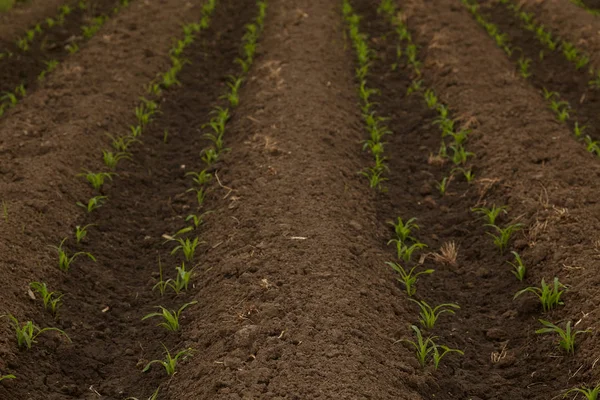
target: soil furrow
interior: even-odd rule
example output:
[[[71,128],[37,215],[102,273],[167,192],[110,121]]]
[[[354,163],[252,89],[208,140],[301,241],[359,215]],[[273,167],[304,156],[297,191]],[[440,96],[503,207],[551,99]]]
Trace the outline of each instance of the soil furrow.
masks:
[[[527,78],[540,93],[545,89],[552,92],[556,92],[560,95],[560,99],[568,102],[572,108],[569,113],[568,125],[573,129],[577,121],[579,127],[586,126],[583,135],[588,135],[595,140],[600,139],[600,121],[597,110],[600,99],[599,91],[589,88],[590,76],[586,67],[577,70],[574,64],[565,58],[560,48],[555,51],[550,50],[542,45],[537,39],[534,32],[524,29],[522,22],[506,6],[491,1],[486,7],[482,7],[481,11],[487,20],[497,25],[502,32],[507,34],[509,39],[515,50],[512,55],[512,60],[516,63],[523,57],[532,60],[529,69],[532,75]]]
[[[582,343],[575,357],[562,357],[550,339],[533,333],[539,326],[537,318],[542,317],[557,321],[569,319],[579,320],[582,312],[593,313],[594,287],[592,270],[596,264],[597,244],[589,237],[598,223],[596,202],[592,200],[598,189],[596,178],[599,170],[593,159],[569,137],[570,133],[544,112],[543,100],[513,73],[514,68],[474,21],[465,24],[465,11],[449,0],[435,6],[415,0],[407,9],[409,26],[417,28],[417,39],[425,53],[425,76],[463,119],[478,123],[469,146],[476,154],[477,197],[465,197],[444,207],[450,218],[455,218],[439,225],[447,228],[460,244],[458,277],[438,275],[441,292],[456,291],[459,304],[466,305],[456,315],[461,323],[443,322],[467,351],[464,362],[455,358],[448,362],[456,371],[438,380],[437,398],[523,398],[546,399],[581,381],[591,381],[594,341],[591,337],[580,338]],[[520,253],[529,269],[527,281],[520,285],[510,273],[509,255],[499,256],[480,221],[468,212],[475,198],[482,199],[486,204],[509,205],[511,218],[523,223],[527,229],[514,240],[513,249]],[[548,280],[556,276],[571,287],[564,307],[544,316],[533,300],[511,301],[514,293],[527,285],[538,285],[543,276]],[[592,314],[586,314],[581,326],[594,327]],[[492,351],[504,357],[495,364],[490,359]],[[590,175],[583,176],[573,169],[576,164]],[[445,28],[434,34],[433,26]],[[445,294],[438,302],[449,300]],[[580,226],[583,220],[588,222],[585,227]]]

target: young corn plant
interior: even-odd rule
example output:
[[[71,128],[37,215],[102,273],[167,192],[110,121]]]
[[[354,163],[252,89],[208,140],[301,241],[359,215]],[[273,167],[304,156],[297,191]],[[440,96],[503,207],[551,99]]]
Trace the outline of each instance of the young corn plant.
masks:
[[[407,262],[411,261],[412,255],[416,250],[422,249],[427,247],[427,245],[420,243],[415,243],[409,246],[404,243],[398,239],[391,239],[388,243],[388,245],[392,243],[396,244],[398,260],[400,259]]]
[[[448,186],[450,182],[450,178],[449,177],[445,177],[441,180],[442,181],[436,182],[436,186],[441,195],[444,196],[446,193]]]
[[[464,356],[464,352],[462,350],[449,348],[448,346],[442,345],[436,345],[434,349],[433,360],[434,369],[437,370],[439,367],[440,362],[443,357],[448,354],[453,352]],[[444,351],[440,353],[438,349],[442,349]]]
[[[505,251],[511,238],[513,233],[521,229],[523,224],[517,223],[508,226],[504,228],[501,228],[496,225],[487,224],[486,226],[489,226],[493,228],[498,232],[496,234],[485,232],[493,238],[493,242],[496,247],[500,250],[501,254]]]
[[[193,274],[193,270],[186,270],[185,264],[183,262],[181,266],[176,267],[177,274],[176,275],[176,279],[170,279],[166,281],[167,286],[171,288],[177,294],[183,291],[187,291],[189,284]]]
[[[399,241],[405,242],[410,239],[411,240],[415,240],[411,235],[411,231],[420,229],[418,225],[415,222],[417,218],[411,218],[405,222],[403,221],[401,217],[397,217],[397,222],[389,221],[388,224],[393,226],[396,237]]]
[[[3,315],[0,317],[8,317],[11,321],[15,330],[18,348],[31,349],[32,345],[36,342],[37,337],[44,332],[54,331],[61,334],[70,342],[72,341],[65,332],[57,328],[50,327],[40,328],[38,326],[34,325],[32,321],[28,321],[23,325],[11,314]]]
[[[160,364],[165,368],[167,375],[171,376],[175,374],[176,367],[180,359],[183,360],[192,355],[193,349],[189,348],[180,351],[173,357],[167,348],[163,345],[165,349],[166,353],[166,358],[163,360],[152,360],[146,365],[142,371],[146,372],[150,370],[153,364]]]
[[[78,225],[76,227],[75,236],[76,238],[76,242],[79,244],[87,235],[87,229],[92,226],[94,226],[97,224],[89,224],[82,227]]]
[[[191,188],[185,191],[188,192],[195,192],[196,194],[196,198],[198,205],[199,209],[203,205],[206,198],[207,192],[208,194],[208,189],[203,188],[205,187],[202,187],[198,188]]]
[[[4,380],[12,379],[16,379],[16,376],[12,374],[6,374],[8,375],[4,375],[0,376],[0,382],[2,382]]]
[[[87,203],[87,204],[80,202],[78,202],[75,204],[87,210],[88,213],[90,213],[98,208],[102,207],[107,199],[108,199],[108,196],[97,196],[90,198]]]
[[[369,180],[369,187],[373,189],[377,189],[382,192],[386,189],[382,186],[383,182],[389,180],[381,175],[384,173],[384,168],[380,168],[376,166],[374,167],[368,167],[358,173],[364,176]]]
[[[565,350],[567,353],[574,354],[575,346],[575,340],[578,335],[584,333],[589,333],[592,331],[590,329],[586,330],[580,330],[574,331],[571,327],[571,321],[567,322],[564,330],[548,321],[540,319],[539,321],[546,327],[536,330],[536,334],[552,333],[556,333],[559,337],[559,347]]]
[[[460,309],[459,305],[452,303],[447,303],[441,304],[435,307],[431,307],[429,304],[424,301],[419,301],[412,299],[408,299],[419,305],[420,311],[420,322],[423,327],[427,329],[433,329],[438,318],[441,314],[446,313],[454,315],[455,313],[454,309]]]
[[[107,172],[94,173],[87,171],[76,176],[82,176],[86,178],[86,179],[94,189],[100,191],[106,180],[107,179],[112,181],[112,176],[116,174],[112,173],[105,173]]]
[[[538,297],[545,313],[553,309],[559,305],[564,305],[564,302],[561,301],[561,297],[565,291],[566,286],[559,282],[558,278],[555,277],[553,281],[553,285],[548,285],[542,277],[541,288],[535,287],[529,287],[519,291],[514,295],[513,299],[515,299],[521,295],[527,293],[532,293]]]
[[[467,183],[471,183],[474,180],[475,176],[471,169],[470,168],[466,169],[466,168],[459,167],[457,168],[452,169],[451,174],[456,174],[454,173],[458,172],[462,173]]]
[[[159,386],[147,400],[157,400],[158,398],[159,390],[160,392],[160,388]],[[124,400],[141,400],[135,397],[129,397]]]
[[[414,267],[408,271],[404,269],[401,265],[393,262],[386,262],[386,264],[396,271],[400,276],[396,279],[403,284],[408,295],[411,297],[416,293],[416,284],[418,280],[419,276],[432,274],[434,271],[433,269],[429,269],[415,273],[417,266]]]
[[[185,220],[186,222],[191,221],[192,221],[195,229],[198,229],[199,226],[203,224],[205,215],[212,212],[213,211],[206,211],[206,212],[196,215],[198,214],[191,214],[187,216]]]
[[[464,355],[463,351],[456,349],[452,349],[446,346],[438,345],[433,341],[438,338],[436,336],[424,338],[419,328],[413,324],[411,327],[415,333],[416,337],[416,341],[401,339],[401,341],[408,343],[414,347],[418,361],[423,368],[426,366],[428,358],[431,354],[431,360],[433,363],[434,367],[437,371],[440,362],[443,357],[449,353],[455,352],[459,354]],[[438,352],[440,347],[444,352]]]
[[[159,262],[159,281],[154,285],[152,289],[153,291],[158,288],[161,295],[163,297],[166,290],[168,286],[169,288],[169,281],[165,281],[163,278],[163,274],[162,263],[159,255],[158,264]]]
[[[109,134],[106,135],[111,139],[111,144],[113,149],[120,153],[131,154],[127,152],[130,145],[134,143],[141,143],[141,141],[132,136],[121,136],[115,137]]]
[[[228,79],[227,85],[229,89],[228,93],[220,97],[222,99],[226,99],[229,103],[232,108],[238,107],[239,103],[239,90],[245,78],[241,77],[229,76]]]
[[[569,390],[565,393],[563,397],[567,397],[566,396],[573,393],[578,394],[582,394],[585,398],[587,400],[598,400],[598,399],[600,395],[600,384],[592,388],[587,387],[573,388]]]
[[[513,268],[512,272],[518,280],[522,282],[526,274],[526,267],[523,262],[519,254],[515,251],[511,251],[515,258],[514,262],[507,261]]]
[[[202,151],[201,156],[201,160],[209,167],[211,166],[218,160],[219,154],[215,149],[211,147]]]
[[[455,165],[462,165],[467,163],[468,157],[471,157],[475,155],[473,152],[469,152],[465,150],[465,149],[462,145],[458,144],[456,145],[451,145],[450,147],[453,151],[452,160]]]
[[[508,206],[503,206],[497,207],[493,204],[491,209],[483,207],[477,208],[472,208],[471,211],[476,213],[481,214],[488,224],[485,225],[495,225],[497,219],[500,213],[507,214]]]
[[[531,73],[530,68],[532,60],[523,56],[521,56],[518,61],[519,71],[520,75],[524,78],[526,79],[530,77]]]
[[[161,326],[170,331],[178,331],[180,327],[179,320],[182,312],[189,306],[197,303],[197,301],[192,301],[181,306],[177,311],[175,310],[170,311],[164,307],[160,306],[157,307],[162,311],[148,314],[141,319],[144,320],[155,317],[162,317],[163,321],[157,326]]]
[[[46,284],[41,282],[31,282],[30,285],[31,289],[37,292],[41,297],[43,301],[44,309],[50,311],[54,317],[56,316],[61,305],[61,301],[63,294],[56,292],[50,292]]]
[[[181,250],[185,257],[186,261],[190,262],[193,260],[196,248],[199,244],[205,242],[199,242],[198,236],[194,240],[179,238],[173,239],[179,243],[171,252],[171,256]]]
[[[427,104],[428,108],[432,109],[436,109],[438,102],[437,96],[435,94],[432,89],[427,89],[424,93],[424,98]]]
[[[574,133],[577,138],[580,138],[583,134],[583,132],[588,128],[585,126],[579,126],[579,124],[576,120],[574,127]]]
[[[188,172],[184,175],[187,176],[191,176],[193,180],[194,183],[201,187],[205,185],[211,181],[212,179],[212,175],[213,174],[209,173],[206,169],[199,172]]]
[[[64,238],[58,246],[49,246],[55,249],[58,253],[59,257],[58,264],[60,270],[67,273],[70,269],[71,265],[76,258],[82,255],[86,256],[95,262],[96,258],[92,254],[85,252],[77,252],[70,256],[68,255],[67,250],[63,249],[63,245],[67,238]]]
[[[115,170],[119,162],[124,159],[131,160],[131,154],[127,152],[120,152],[114,153],[111,151],[103,150],[103,160],[105,165],[110,169]]]

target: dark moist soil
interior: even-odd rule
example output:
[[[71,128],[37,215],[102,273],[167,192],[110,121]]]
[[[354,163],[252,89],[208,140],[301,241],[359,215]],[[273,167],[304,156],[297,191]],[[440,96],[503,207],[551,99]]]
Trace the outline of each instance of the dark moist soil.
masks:
[[[87,251],[97,256],[97,264],[79,258],[68,275],[60,275],[48,282],[50,288],[59,288],[65,295],[64,304],[57,321],[40,312],[34,320],[41,326],[57,326],[69,333],[73,345],[62,344],[52,335],[40,340],[39,346],[4,361],[5,365],[20,378],[0,389],[0,398],[65,399],[98,399],[98,393],[107,399],[122,399],[128,396],[148,397],[160,385],[169,386],[164,369],[157,367],[145,375],[140,371],[149,360],[164,358],[162,345],[177,351],[187,346],[178,335],[156,326],[161,320],[141,321],[141,317],[155,310],[158,304],[173,310],[192,300],[189,294],[160,296],[152,287],[158,274],[158,259],[162,257],[166,277],[171,277],[180,257],[168,257],[173,244],[164,245],[163,234],[172,234],[187,224],[180,217],[195,211],[192,194],[185,192],[190,182],[183,165],[199,160],[198,153],[202,146],[199,126],[207,120],[211,107],[218,102],[218,94],[224,92],[224,78],[238,69],[234,61],[238,55],[245,24],[250,23],[255,13],[254,0],[245,0],[243,5],[236,1],[221,1],[210,28],[184,53],[191,63],[180,75],[181,88],[168,93],[161,105],[162,117],[145,133],[143,146],[133,153],[133,162],[122,162],[118,170],[119,176],[106,191],[111,201],[84,221],[81,225],[94,224],[82,246],[67,241],[69,250]],[[170,131],[167,144],[162,143],[164,130]],[[200,253],[207,249],[201,246]]]
[[[82,33],[82,26],[89,26],[94,18],[103,15],[112,16],[113,9],[120,4],[120,0],[93,0],[88,3],[88,7],[82,10],[76,3],[70,5],[73,11],[65,17],[65,22],[61,25],[56,24],[50,29],[44,21],[40,21],[43,30],[41,35],[37,32],[34,40],[27,51],[21,50],[13,39],[0,40],[0,50],[12,53],[12,57],[6,57],[0,60],[0,93],[13,92],[18,85],[23,84],[28,93],[34,90],[39,83],[38,77],[47,67],[46,63],[52,60],[60,62],[70,55],[66,46],[70,44],[77,45],[81,48],[85,40]],[[26,30],[34,27],[29,26],[24,29],[21,35],[25,35]]]
[[[600,0],[583,0],[583,3],[590,9],[596,11],[600,10]]]
[[[580,126],[587,126],[584,135],[588,135],[595,140],[600,139],[600,121],[597,111],[600,104],[600,95],[598,90],[591,89],[588,83],[591,77],[588,71],[589,65],[577,70],[575,64],[568,61],[564,56],[560,47],[553,52],[538,41],[534,33],[524,29],[522,22],[505,6],[494,1],[489,1],[481,8],[481,12],[487,20],[497,25],[502,32],[507,34],[514,48],[520,50],[515,50],[511,58],[516,64],[522,56],[532,60],[530,70],[532,74],[528,80],[539,92],[543,93],[543,88],[560,94],[561,100],[568,101],[572,108],[568,125],[572,130],[577,120]],[[543,59],[539,56],[543,51]],[[519,68],[515,73],[519,74]],[[542,21],[536,20],[538,24]]]

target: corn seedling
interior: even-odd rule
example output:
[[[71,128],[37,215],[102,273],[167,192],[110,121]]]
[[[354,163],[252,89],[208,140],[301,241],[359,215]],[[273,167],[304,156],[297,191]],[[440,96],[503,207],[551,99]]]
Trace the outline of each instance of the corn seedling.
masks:
[[[105,173],[107,172],[94,173],[87,171],[76,176],[82,176],[86,178],[86,179],[94,189],[99,191],[102,187],[107,179],[112,181],[112,176],[116,174],[112,173]]]
[[[437,182],[436,181],[436,186],[442,196],[446,193],[448,186],[450,182],[450,178],[448,177],[444,177],[441,181]]]
[[[573,388],[569,390],[565,393],[563,397],[565,397],[570,394],[572,393],[581,394],[585,397],[586,400],[598,400],[598,399],[600,395],[600,384],[593,388],[584,387],[578,388]]]
[[[432,89],[427,89],[424,93],[424,98],[427,104],[427,105],[430,109],[434,109],[437,107],[438,101],[437,97],[433,91]]]
[[[396,263],[392,262],[386,262],[386,264],[396,271],[400,276],[396,279],[404,285],[407,293],[410,297],[416,293],[416,283],[418,280],[419,276],[431,274],[435,271],[433,269],[429,269],[415,273],[416,266],[411,269],[407,272],[402,266]]]
[[[67,250],[63,249],[63,245],[67,238],[64,238],[58,246],[49,246],[55,249],[58,253],[59,257],[58,264],[60,270],[64,272],[68,272],[73,261],[78,257],[82,255],[86,256],[95,262],[96,258],[92,254],[85,252],[77,252],[70,256],[68,255]]]
[[[175,370],[179,360],[180,359],[184,360],[187,357],[192,355],[192,349],[190,348],[185,349],[179,352],[173,358],[168,349],[163,345],[166,352],[166,356],[165,360],[152,360],[144,367],[143,372],[146,372],[150,370],[153,364],[160,364],[166,369],[167,375],[171,376],[175,374]]]
[[[449,353],[450,353],[454,352],[464,356],[464,352],[460,350],[456,349],[452,349],[444,345],[436,345],[434,349],[433,360],[434,368],[436,371],[439,367],[439,364],[442,358]],[[444,351],[440,353],[438,349],[442,349]]]
[[[600,156],[600,146],[598,142],[599,141],[596,141],[592,140],[590,136],[586,135],[584,141],[586,145],[586,148],[588,152],[594,153]]]
[[[175,280],[171,279],[167,280],[167,286],[173,289],[176,294],[178,294],[182,291],[187,290],[190,281],[193,274],[193,269],[188,271],[185,267],[184,263],[180,266],[176,267],[177,274]]]
[[[574,127],[574,133],[577,138],[579,138],[581,137],[583,133],[587,128],[586,126],[582,126],[580,127],[578,122],[576,120]]]
[[[203,224],[205,215],[212,212],[213,211],[207,211],[203,213],[198,215],[194,214],[191,214],[187,216],[185,221],[187,222],[191,220],[194,224],[194,228],[196,229],[201,225]]]
[[[532,61],[531,59],[521,56],[518,61],[520,75],[524,78],[526,79],[531,76],[530,66]]]
[[[423,81],[424,80],[416,80],[416,79],[412,81],[408,89],[407,90],[407,95],[411,95],[412,94],[418,92],[422,89]]]
[[[508,261],[509,264],[513,266],[513,270],[511,271],[516,277],[519,281],[523,281],[524,278],[526,273],[526,267],[523,262],[520,256],[516,251],[514,251],[510,252],[514,255],[516,261],[512,262]]]
[[[158,398],[158,396],[160,388],[159,386],[147,400],[157,400]],[[124,400],[141,400],[135,397],[129,397]]]
[[[387,244],[395,243],[397,250],[397,254],[398,258],[404,261],[408,262],[411,260],[413,252],[419,249],[426,248],[427,245],[420,243],[415,243],[410,246],[407,245],[398,239],[391,239]]]
[[[82,227],[78,225],[77,224],[75,233],[76,241],[78,243],[80,243],[87,235],[87,229],[91,226],[95,226],[95,224],[89,224],[87,225]]]
[[[130,127],[130,131],[131,137],[135,139],[136,138],[140,136],[141,136],[143,129],[141,125],[137,125],[135,126],[131,125]]]
[[[178,331],[180,327],[179,318],[184,310],[189,306],[197,303],[197,301],[193,301],[182,305],[177,311],[173,310],[171,311],[161,306],[157,306],[162,311],[148,314],[141,319],[144,320],[155,317],[161,317],[165,320],[162,322],[157,326],[161,326],[168,330],[173,331]]]
[[[423,338],[422,333],[418,327],[412,324],[411,327],[415,333],[416,337],[416,342],[411,340],[401,339],[401,341],[408,343],[414,347],[418,361],[423,368],[426,366],[428,357],[431,353],[431,360],[433,361],[434,367],[437,371],[441,360],[447,353],[455,352],[463,355],[464,353],[460,350],[454,349],[441,345],[437,345],[434,341],[438,336]],[[438,349],[438,348],[444,350],[441,354]]]
[[[19,348],[31,349],[32,345],[36,342],[36,338],[42,333],[51,331],[55,331],[65,336],[68,341],[71,342],[69,336],[63,331],[57,328],[50,327],[44,328],[40,328],[34,325],[32,321],[28,321],[22,326],[17,319],[13,315],[9,314],[10,315],[4,315],[1,317],[8,317],[12,321],[15,331],[17,339],[17,344]]]
[[[0,382],[2,382],[4,380],[12,379],[16,379],[16,376],[11,374],[7,374],[9,375],[4,375],[0,376]]]
[[[462,173],[467,182],[470,183],[472,182],[475,176],[471,169],[467,169],[459,167],[460,168],[454,168],[451,172],[451,174],[456,174],[454,173],[458,172]]]
[[[401,217],[397,217],[397,222],[389,221],[388,224],[394,226],[394,231],[398,240],[405,242],[409,239],[414,241],[414,239],[411,235],[411,231],[420,229],[418,225],[415,222],[417,218],[411,218],[405,222],[403,221]]]
[[[557,92],[552,91],[548,91],[545,87],[543,89],[542,87],[543,93],[543,97],[544,95],[545,100],[550,100],[554,97],[558,97],[559,96]]]
[[[471,157],[475,155],[473,152],[469,152],[465,150],[465,149],[462,145],[458,144],[455,146],[450,146],[450,147],[453,151],[452,160],[455,165],[461,165],[466,163],[468,159],[468,157]]]
[[[229,87],[230,91],[226,94],[219,98],[226,99],[233,108],[237,107],[239,104],[239,90],[244,80],[245,79],[241,77],[229,76],[228,79],[227,86]]]
[[[586,330],[581,330],[573,331],[571,327],[571,321],[567,322],[564,330],[548,321],[540,319],[539,321],[546,327],[536,330],[536,334],[550,333],[554,333],[559,335],[559,347],[563,349],[569,353],[574,354],[576,336],[583,333],[588,333],[592,331],[590,329]]]
[[[79,51],[79,46],[76,44],[78,43],[70,43],[65,46],[66,49],[71,55],[74,54]]]
[[[114,170],[116,169],[117,165],[122,159],[126,159],[131,160],[131,154],[126,152],[120,152],[114,153],[107,150],[103,150],[103,160],[105,164],[109,169]]]
[[[188,172],[184,175],[187,176],[192,176],[193,181],[199,186],[201,186],[201,187],[205,185],[212,180],[212,175],[213,174],[209,173],[206,169],[199,172]]]
[[[536,287],[529,287],[519,291],[514,296],[513,300],[525,293],[532,293],[538,297],[542,305],[544,312],[547,312],[559,305],[564,305],[564,302],[561,301],[561,297],[567,287],[559,282],[558,278],[555,277],[553,281],[553,286],[547,285],[544,279],[542,279],[540,288]]]
[[[87,210],[88,214],[89,213],[93,211],[102,206],[108,197],[106,196],[97,196],[90,198],[87,203],[87,205],[81,202],[78,202],[75,204]]]
[[[164,281],[163,276],[162,261],[161,263],[160,255],[158,260],[159,266],[159,282],[153,286],[152,290],[154,290],[157,288],[159,289],[161,296],[163,296],[165,292],[167,287],[169,286],[168,281]]]
[[[420,311],[420,322],[423,327],[432,330],[439,316],[444,313],[455,314],[454,309],[461,309],[457,304],[447,303],[441,304],[433,308],[429,304],[424,301],[419,301],[412,299],[408,299],[419,305]]]
[[[111,140],[111,144],[114,149],[119,153],[123,153],[128,154],[127,151],[130,145],[134,143],[140,143],[140,140],[134,138],[136,137],[129,136],[121,137],[123,136],[115,137],[111,136],[113,135],[107,134],[107,135]]]
[[[196,249],[199,244],[205,242],[199,242],[198,236],[192,241],[188,238],[185,239],[181,238],[173,239],[179,243],[171,252],[171,256],[181,250],[183,253],[186,261],[191,262],[193,259]]]
[[[483,215],[483,218],[487,221],[487,225],[495,225],[496,220],[500,213],[507,214],[508,206],[503,206],[497,207],[493,204],[491,209],[489,209],[484,207],[471,209],[471,211],[479,214]]]
[[[51,311],[52,315],[56,316],[59,308],[61,305],[61,301],[63,294],[56,292],[50,292],[45,283],[39,282],[31,282],[30,285],[31,289],[35,290],[41,297],[43,301],[44,309]]]
[[[500,252],[503,253],[506,248],[511,237],[513,233],[521,229],[523,224],[518,223],[514,224],[508,226],[504,228],[501,228],[496,225],[487,224],[486,226],[490,226],[496,230],[499,234],[494,234],[489,232],[485,232],[493,238],[493,242],[495,246],[499,248]]]
[[[195,192],[196,194],[196,198],[198,205],[199,209],[204,203],[204,201],[208,192],[208,189],[203,188],[205,187],[202,187],[198,188],[191,188],[185,191],[188,192]]]
[[[209,148],[202,151],[201,156],[202,161],[208,166],[210,166],[215,163],[218,159],[219,155],[217,151],[216,152],[214,148]]]
[[[59,62],[55,60],[51,60],[46,62],[45,61],[46,69],[41,72],[38,76],[38,80],[42,81],[43,80],[44,80],[47,75],[48,74],[55,70],[58,66]]]

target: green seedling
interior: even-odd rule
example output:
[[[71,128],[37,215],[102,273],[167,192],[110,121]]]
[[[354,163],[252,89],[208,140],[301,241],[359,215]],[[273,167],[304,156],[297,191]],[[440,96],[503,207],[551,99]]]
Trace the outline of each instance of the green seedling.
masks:
[[[600,146],[598,142],[599,141],[596,141],[592,140],[590,136],[586,135],[584,141],[586,145],[586,148],[588,152],[594,153],[600,156]]]
[[[577,138],[579,138],[581,137],[583,133],[587,128],[586,126],[582,126],[580,127],[578,122],[576,120],[574,127],[574,133]]]
[[[81,202],[78,202],[75,204],[87,210],[88,214],[89,213],[95,210],[103,205],[108,197],[106,196],[96,196],[89,199],[87,205]]]
[[[131,125],[130,127],[130,131],[131,137],[135,139],[135,138],[140,137],[143,131],[143,127],[140,125],[135,125],[137,126]]]
[[[408,299],[419,305],[420,311],[420,322],[423,327],[432,330],[439,316],[444,313],[455,314],[455,311],[452,309],[461,309],[457,304],[447,303],[441,304],[433,308],[429,304],[424,301],[419,301],[412,299]]]
[[[111,140],[111,144],[114,149],[119,153],[123,153],[130,154],[127,151],[130,145],[134,143],[140,143],[140,140],[134,138],[136,137],[128,136],[123,137],[121,136],[117,137],[107,134],[107,135]]]
[[[564,330],[548,321],[540,319],[539,321],[546,327],[536,330],[536,334],[551,333],[555,333],[559,335],[559,347],[563,349],[568,353],[574,354],[576,336],[579,334],[591,332],[591,329],[583,330],[573,331],[571,327],[571,321],[567,322]]]
[[[432,274],[434,271],[433,269],[429,269],[415,273],[416,266],[411,269],[407,272],[402,266],[396,263],[392,262],[386,262],[386,264],[396,271],[400,276],[396,279],[402,283],[405,287],[407,294],[412,297],[416,292],[416,284],[418,280],[419,276]]]
[[[203,224],[205,215],[212,212],[213,211],[207,211],[203,213],[198,215],[194,214],[191,214],[187,216],[185,221],[187,222],[191,220],[192,222],[193,220],[194,228],[196,229],[201,225]]]
[[[496,235],[489,232],[485,232],[493,238],[493,242],[495,246],[499,248],[500,252],[503,253],[506,248],[511,237],[513,233],[521,229],[523,224],[518,223],[514,224],[508,226],[504,228],[501,228],[496,225],[487,224],[486,226],[489,226],[495,229],[499,233]]]
[[[188,192],[195,192],[196,194],[196,198],[198,205],[198,207],[202,207],[204,203],[208,190],[203,187],[199,187],[201,188],[191,188],[185,191]]]
[[[586,400],[598,400],[598,399],[600,395],[600,384],[593,388],[584,387],[578,388],[573,388],[569,390],[565,393],[563,397],[565,397],[570,394],[572,393],[581,394],[585,397]]]
[[[177,274],[175,280],[170,279],[166,282],[167,286],[173,289],[176,294],[178,294],[182,291],[187,291],[189,284],[193,274],[193,270],[194,269],[187,271],[184,263],[180,266],[176,267]]]
[[[18,99],[16,95],[14,93],[8,92],[4,92],[4,93],[0,98],[0,102],[8,103],[9,107],[13,107],[18,103]]]
[[[153,286],[152,290],[154,290],[157,288],[159,289],[161,296],[163,296],[165,292],[167,287],[169,286],[168,281],[163,280],[163,274],[162,263],[159,255],[158,264],[159,262],[159,282]]]
[[[87,236],[87,229],[92,226],[94,226],[97,224],[89,224],[82,227],[78,225],[77,224],[75,234],[76,240],[76,242],[79,243]]]
[[[31,282],[30,285],[31,289],[35,290],[41,297],[43,301],[44,309],[49,311],[55,316],[57,315],[59,307],[61,306],[61,301],[63,294],[56,292],[50,292],[45,283],[39,282]]]
[[[415,224],[416,218],[411,218],[405,222],[403,221],[401,217],[397,217],[397,222],[389,221],[387,223],[393,226],[395,234],[397,239],[404,243],[408,240],[415,240],[411,235],[411,231],[420,229],[419,225]]]
[[[78,257],[82,255],[86,256],[95,262],[96,258],[92,254],[85,252],[77,252],[70,256],[68,255],[67,250],[63,249],[63,245],[67,238],[64,238],[58,246],[49,246],[54,249],[58,252],[59,258],[58,266],[60,270],[64,272],[68,272],[73,261]]]
[[[444,177],[441,181],[437,182],[436,181],[436,186],[442,196],[446,193],[448,186],[450,182],[450,178],[448,177]]]
[[[453,151],[452,160],[455,165],[461,165],[466,163],[468,159],[468,157],[471,157],[475,155],[473,152],[469,152],[465,150],[465,149],[462,145],[458,144],[455,146],[450,146],[450,147]]]
[[[567,287],[559,282],[558,278],[555,277],[553,281],[553,286],[547,285],[544,279],[542,279],[540,288],[536,287],[529,287],[519,291],[514,296],[513,300],[525,293],[532,293],[538,297],[542,305],[544,312],[547,312],[559,305],[564,305],[564,302],[561,301],[561,297]]]
[[[408,89],[407,90],[407,95],[411,95],[412,94],[418,92],[422,89],[423,81],[424,80],[416,80],[416,79],[412,81]]]
[[[519,71],[522,77],[526,79],[531,76],[530,66],[532,61],[531,59],[521,56],[518,61],[519,69]]]
[[[391,239],[387,244],[395,243],[397,250],[397,254],[398,258],[407,262],[411,260],[414,251],[427,247],[427,245],[420,243],[415,243],[410,246],[404,244],[401,240],[397,239]]]
[[[19,348],[31,349],[32,345],[36,343],[36,338],[42,333],[51,331],[55,331],[65,336],[65,338],[70,342],[72,341],[67,334],[63,331],[57,328],[50,327],[44,328],[40,328],[34,325],[32,321],[28,321],[22,326],[16,318],[13,315],[9,314],[7,315],[3,315],[0,317],[8,317],[12,322],[16,333],[18,349]]]
[[[118,163],[123,159],[131,160],[131,154],[126,152],[120,152],[114,153],[107,150],[103,150],[103,160],[105,164],[109,169],[114,170],[116,169]]]
[[[432,89],[427,89],[424,93],[424,98],[426,102],[428,107],[431,109],[436,109],[438,102],[437,96],[435,94]]]
[[[467,169],[459,167],[457,168],[452,169],[451,174],[456,174],[454,173],[458,172],[462,173],[467,182],[470,183],[474,180],[475,177],[474,174],[470,168],[468,169]]]
[[[212,179],[212,175],[213,174],[209,173],[206,169],[199,172],[188,172],[184,175],[187,176],[192,176],[193,181],[199,186],[203,186],[210,182]]]
[[[76,176],[82,176],[86,178],[86,179],[94,189],[100,191],[106,180],[107,179],[112,181],[112,176],[116,174],[112,173],[105,173],[107,172],[94,173],[87,171]]]
[[[52,72],[58,67],[59,63],[57,60],[50,60],[45,62],[46,68],[46,69],[41,72],[38,76],[38,80],[42,81],[46,78],[47,74],[51,73]]]
[[[150,370],[153,364],[160,364],[166,369],[167,375],[171,376],[175,374],[175,370],[178,363],[179,359],[183,360],[189,356],[191,356],[193,351],[190,347],[179,352],[173,358],[168,349],[163,345],[166,352],[166,356],[165,360],[152,360],[144,367],[143,372],[146,372]]]
[[[149,400],[157,400],[158,398],[158,396],[160,388],[159,386],[148,399]],[[141,400],[135,397],[129,397],[124,400]]]
[[[239,104],[239,90],[245,78],[242,77],[228,76],[229,81],[226,83],[229,88],[230,89],[228,93],[219,98],[226,99],[233,108],[237,107]]]
[[[507,214],[508,206],[503,206],[497,207],[493,204],[491,209],[483,207],[477,208],[472,208],[471,211],[479,214],[483,215],[483,218],[487,221],[487,225],[495,225],[496,220],[500,213]]]
[[[177,254],[176,253],[181,250],[183,253],[186,261],[191,262],[193,259],[196,249],[198,245],[206,242],[200,242],[197,236],[192,242],[189,238],[184,239],[182,238],[177,238],[173,239],[180,244],[171,251],[171,255]]]
[[[435,368],[437,370],[441,360],[447,353],[455,352],[464,355],[463,351],[456,349],[452,349],[446,346],[441,345],[437,345],[434,341],[438,336],[423,338],[422,333],[418,327],[414,325],[410,325],[416,335],[416,342],[404,339],[401,339],[401,341],[408,343],[415,348],[417,358],[421,366],[424,368],[427,363],[427,359],[430,354]],[[441,354],[437,348],[441,348],[443,351]]]
[[[544,95],[545,100],[550,100],[554,97],[558,97],[559,95],[558,93],[553,91],[549,91],[544,87],[543,89],[542,87],[543,93],[543,97]]]
[[[516,277],[519,281],[523,281],[524,278],[526,274],[526,267],[523,262],[519,254],[515,251],[511,251],[515,258],[514,262],[507,261],[509,264],[513,266],[513,270],[511,271]]]
[[[66,49],[70,55],[77,53],[79,50],[79,46],[76,44],[78,43],[70,43],[65,46]]]
[[[369,184],[370,188],[379,190],[384,192],[383,182],[389,180],[382,176],[384,168],[373,167],[367,168],[359,172],[360,174],[364,176],[369,180]]]
[[[141,319],[144,320],[154,317],[161,317],[165,320],[162,322],[157,326],[161,326],[168,330],[173,331],[178,331],[180,327],[179,318],[184,310],[189,306],[197,303],[197,301],[192,301],[183,305],[176,311],[174,310],[170,311],[162,306],[158,306],[161,312],[150,313]]]
[[[218,159],[219,155],[217,151],[216,152],[214,148],[209,148],[202,151],[201,156],[202,161],[209,167],[215,163]]]
[[[16,379],[16,376],[11,374],[7,374],[9,375],[4,375],[0,376],[0,382],[2,382],[4,380],[12,379]]]

